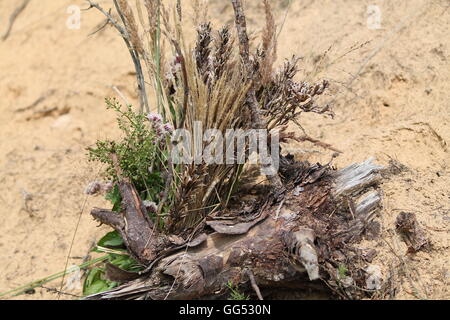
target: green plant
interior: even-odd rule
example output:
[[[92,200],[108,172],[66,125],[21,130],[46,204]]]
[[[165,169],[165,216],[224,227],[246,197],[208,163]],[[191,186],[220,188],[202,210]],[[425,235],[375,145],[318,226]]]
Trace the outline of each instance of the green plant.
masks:
[[[338,271],[339,279],[345,279],[347,275],[348,270],[346,266],[342,264],[341,263],[338,267]]]
[[[97,242],[97,246],[92,250],[95,252],[102,252],[108,253],[107,260],[105,261],[125,271],[136,272],[142,270],[142,266],[129,256],[126,251],[123,240],[116,230],[108,233]],[[85,296],[105,291],[116,287],[118,283],[107,279],[105,265],[104,263],[91,269],[87,272],[83,287],[83,294]]]
[[[249,296],[248,296],[243,293],[239,292],[238,287],[233,285],[234,284],[230,281],[228,281],[226,285],[227,285],[227,287],[230,291],[230,296],[229,300],[248,300],[250,299]]]
[[[79,270],[87,270],[83,286],[83,295],[85,296],[105,291],[113,288],[117,286],[117,282],[111,281],[106,278],[105,263],[109,263],[125,271],[136,272],[142,270],[142,266],[140,265],[127,254],[122,238],[115,230],[108,233],[98,241],[97,246],[91,251],[98,253],[106,253],[108,254],[90,260],[75,267],[71,267],[66,270],[32,282],[4,293],[0,293],[0,297],[9,296],[17,296],[23,294],[28,291],[42,286],[47,283]]]
[[[179,137],[166,135],[168,128],[185,129],[194,138],[199,125],[201,133],[213,128],[225,136],[228,130],[267,129],[269,135],[272,129],[281,128],[304,112],[326,113],[326,109],[318,108],[315,103],[315,98],[323,93],[328,84],[324,82],[314,85],[293,81],[297,70],[297,58],[287,62],[280,71],[275,71],[277,35],[269,1],[265,0],[266,24],[261,45],[252,53],[241,1],[232,0],[235,12],[237,33],[235,34],[226,26],[218,30],[214,30],[200,7],[200,2],[196,0],[196,13],[197,39],[193,46],[188,44],[185,37],[181,1],[177,0],[172,16],[169,7],[161,1],[145,0],[136,2],[135,8],[125,0],[113,0],[120,21],[95,3],[89,1],[90,5],[101,11],[118,31],[128,47],[136,70],[141,112],[135,113],[130,105],[124,108],[115,100],[106,99],[107,106],[118,113],[118,125],[124,135],[120,141],[98,141],[95,147],[89,149],[89,159],[106,164],[105,176],[114,182],[121,181],[122,175],[128,178],[139,194],[139,200],[148,201],[157,206],[153,216],[158,218],[158,237],[163,238],[170,234],[186,239],[202,228],[208,215],[226,208],[231,197],[238,187],[245,167],[237,161],[233,163],[188,163],[173,165],[170,155],[171,148],[184,140]],[[114,286],[104,276],[104,270],[96,268],[89,275],[87,292],[95,292]],[[145,83],[152,85],[156,102],[156,108],[161,115],[142,114],[143,110],[150,111]],[[117,184],[105,196],[113,203],[113,211],[121,211],[121,196]],[[213,141],[203,141],[202,137],[196,141],[190,141],[190,150],[203,150],[210,145],[214,146]],[[282,191],[281,179],[277,174],[267,177],[277,193]],[[232,300],[248,299],[229,283]],[[109,235],[107,241],[121,242],[115,235]],[[284,139],[293,138],[290,134],[284,134]],[[142,62],[147,70],[147,75],[143,73]],[[103,247],[99,242],[98,249]],[[169,44],[169,49],[163,45]]]
[[[88,148],[88,160],[97,161],[105,164],[104,177],[114,183],[113,187],[106,192],[105,198],[112,203],[112,210],[118,212],[122,211],[122,200],[117,183],[120,179],[118,171],[113,162],[111,155],[116,154],[121,175],[130,179],[143,201],[160,202],[161,194],[166,190],[163,175],[167,173],[169,135],[171,130],[171,126],[163,123],[162,117],[157,114],[150,114],[146,116],[133,110],[131,105],[124,107],[115,99],[105,99],[107,108],[116,112],[118,126],[122,133],[122,137],[117,141],[107,140],[97,141],[95,147]],[[117,231],[111,231],[99,240],[94,251],[110,253],[107,262],[125,271],[138,271],[142,268],[127,254],[123,240]],[[119,284],[107,279],[104,265],[90,269],[87,273],[83,287],[83,295],[90,295],[114,288]],[[150,215],[157,212],[149,211]],[[167,208],[171,207],[169,200]],[[173,196],[169,191],[169,197]]]
[[[112,256],[109,254],[91,260],[81,264],[73,268],[69,268],[64,271],[56,273],[47,277],[31,282],[27,284],[6,292],[0,293],[0,297],[10,296],[17,296],[23,294],[28,291],[38,287],[40,287],[49,282],[55,280],[78,270],[87,268],[90,266],[94,266],[107,260]]]
[[[163,176],[167,170],[168,144],[168,134],[171,126],[162,124],[162,119],[156,120],[160,122],[160,126],[157,126],[153,117],[153,123],[149,123],[149,119],[142,114],[134,112],[131,106],[124,107],[114,99],[106,99],[107,108],[113,110],[118,114],[117,121],[119,127],[123,134],[121,141],[113,141],[109,140],[97,141],[95,147],[88,148],[88,156],[90,161],[98,161],[105,164],[106,168],[104,172],[105,178],[114,182],[119,180],[118,174],[111,158],[111,154],[117,154],[119,161],[119,165],[123,175],[129,178],[136,188],[142,200],[146,200],[155,202],[159,202],[160,193],[164,191],[165,186]],[[114,211],[120,210],[120,204],[121,200],[117,186],[106,193],[106,199],[112,202]],[[165,125],[168,130],[164,129]]]
[[[90,270],[87,276],[83,286],[83,295],[89,295],[108,290],[114,288],[118,283],[108,281],[104,277],[104,272],[101,268],[97,268],[97,267]]]

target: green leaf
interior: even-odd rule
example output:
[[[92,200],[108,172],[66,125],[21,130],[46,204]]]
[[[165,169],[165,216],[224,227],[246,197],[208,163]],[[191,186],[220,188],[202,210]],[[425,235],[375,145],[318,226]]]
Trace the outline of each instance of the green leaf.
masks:
[[[95,281],[89,285],[83,293],[85,296],[103,292],[109,289],[110,286],[108,284],[106,280],[101,280],[101,279]]]
[[[134,259],[127,255],[123,255],[111,254],[111,257],[109,261],[112,264],[123,270],[130,271],[138,271],[142,269],[137,263]]]
[[[90,270],[89,271],[87,277],[84,283],[83,292],[84,295],[89,295],[94,294],[108,290],[110,286],[107,282],[107,280],[102,280],[103,270],[99,268],[94,268]]]
[[[113,231],[108,233],[98,241],[97,245],[103,247],[118,247],[123,245],[124,243],[123,239],[121,237],[117,231]]]
[[[172,99],[168,99],[168,102],[167,100],[169,107],[169,108],[171,115],[172,119],[172,123],[177,124],[177,113],[175,109],[171,100]]]
[[[119,212],[120,212],[121,205],[121,201],[122,201],[118,186],[117,187],[117,183],[112,190],[105,195],[105,199],[111,201],[111,202],[113,205],[112,211]]]
[[[338,266],[338,270],[339,278],[341,279],[345,278],[348,271],[347,267],[345,265],[341,264]]]

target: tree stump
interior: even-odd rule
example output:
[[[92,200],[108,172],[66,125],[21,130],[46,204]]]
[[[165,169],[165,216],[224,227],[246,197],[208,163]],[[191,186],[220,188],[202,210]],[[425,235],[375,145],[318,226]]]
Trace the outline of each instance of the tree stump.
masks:
[[[367,281],[369,275],[366,270],[377,251],[370,248],[358,248],[358,244],[364,236],[372,235],[376,225],[375,218],[381,207],[381,196],[376,187],[381,179],[380,171],[382,167],[373,164],[373,159],[335,171],[330,166],[312,165],[302,162],[295,162],[290,156],[282,158],[280,173],[286,192],[281,196],[266,196],[247,208],[208,218],[198,236],[189,242],[175,244],[174,236],[157,234],[150,238],[144,238],[128,233],[121,220],[106,218],[97,208],[92,213],[94,217],[120,230],[123,237],[136,237],[132,239],[125,239],[126,244],[139,242],[139,252],[132,247],[128,248],[138,260],[146,262],[147,270],[131,277],[136,279],[128,281],[109,291],[87,297],[86,299],[205,299],[226,297],[229,282],[258,298],[268,297],[274,289],[303,289],[322,290],[326,288],[342,298],[360,298],[374,293]],[[170,243],[167,247],[155,251],[155,244]],[[153,250],[150,255],[145,248]],[[138,256],[145,252],[146,256]]]

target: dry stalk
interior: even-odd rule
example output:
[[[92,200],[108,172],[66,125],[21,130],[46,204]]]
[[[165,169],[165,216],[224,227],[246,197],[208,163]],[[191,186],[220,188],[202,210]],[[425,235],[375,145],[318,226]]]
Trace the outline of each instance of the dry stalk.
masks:
[[[113,0],[114,6],[120,18],[120,23],[97,4],[89,1],[90,5],[100,10],[120,33],[126,44],[135,66],[140,93],[141,109],[149,110],[141,59],[146,67],[148,77],[154,85],[158,103],[158,109],[166,119],[172,122],[173,127],[187,129],[194,136],[195,123],[201,122],[203,132],[209,129],[217,129],[225,136],[226,129],[266,129],[270,132],[294,120],[302,112],[326,113],[327,109],[316,107],[314,98],[322,94],[328,85],[326,81],[313,85],[303,82],[295,82],[293,78],[297,72],[297,58],[287,61],[278,72],[273,73],[273,66],[276,59],[277,31],[269,0],[264,0],[266,23],[262,36],[262,44],[255,53],[251,53],[245,15],[241,0],[231,0],[234,10],[237,40],[236,47],[233,34],[227,25],[215,32],[206,18],[207,7],[202,0],[192,2],[196,13],[197,39],[192,51],[186,44],[181,22],[183,18],[181,1],[177,0],[172,17],[160,0],[136,1],[137,17],[127,0]],[[188,232],[194,228],[213,210],[226,205],[242,171],[242,164],[184,164],[175,166],[169,161],[166,166],[165,187],[158,204],[157,215],[161,216],[162,211],[167,205],[171,208],[166,223],[168,230],[173,233]],[[275,174],[268,177],[276,197],[285,191],[279,175]],[[165,49],[162,45],[162,37],[168,41],[174,56],[168,65],[164,65]],[[305,135],[296,141],[310,141],[318,145],[337,151],[328,145]],[[191,149],[204,148],[213,142],[203,142]],[[168,204],[169,194],[173,194],[172,203]]]
[[[315,145],[322,147],[322,148],[331,150],[335,152],[342,153],[342,151],[332,146],[332,145],[306,135],[307,134],[300,136],[296,136],[293,132],[285,133],[284,132],[287,128],[288,127],[284,127],[282,130],[280,137],[280,141],[285,142],[289,140],[293,140],[299,142],[303,142],[307,141],[312,143]]]
[[[124,25],[122,26],[106,11],[97,3],[87,0],[90,6],[89,8],[95,8],[105,15],[108,20],[118,31],[126,44],[135,67],[136,74],[138,85],[138,89],[140,104],[140,108],[141,112],[145,111],[149,112],[150,110],[145,84],[145,80],[141,63],[140,58],[139,50],[142,50],[137,33],[136,26],[134,19],[131,19],[132,13],[130,8],[124,4],[127,1],[121,1],[122,9],[117,1],[118,0],[114,0],[114,4]],[[124,7],[125,12],[121,11]],[[126,12],[127,16],[124,16]]]
[[[235,21],[239,40],[240,54],[245,67],[248,80],[252,82],[254,81],[254,67],[250,60],[249,38],[247,32],[246,20],[241,1],[239,0],[231,0],[232,2],[235,14]],[[267,129],[268,125],[263,117],[256,97],[255,86],[253,85],[250,89],[247,96],[247,103],[251,111],[253,124],[253,129]],[[284,190],[280,177],[277,175],[270,175],[268,178],[273,187],[276,194],[282,193]]]
[[[263,57],[261,65],[261,80],[263,85],[267,84],[271,80],[272,76],[273,66],[276,60],[277,56],[277,41],[276,28],[274,18],[272,12],[271,6],[268,0],[263,0],[266,18],[266,25],[262,37],[262,41]]]

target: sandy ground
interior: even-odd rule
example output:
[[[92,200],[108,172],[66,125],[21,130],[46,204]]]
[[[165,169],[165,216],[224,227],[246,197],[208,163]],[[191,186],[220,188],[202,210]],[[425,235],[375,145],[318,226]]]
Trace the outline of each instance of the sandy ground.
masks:
[[[384,230],[377,244],[380,254],[375,262],[383,265],[383,271],[402,260],[405,277],[397,281],[399,286],[397,298],[408,299],[428,298],[449,300],[450,254],[449,242],[450,210],[449,176],[450,102],[450,2],[442,0],[342,0],[336,1],[294,0],[285,19],[288,1],[273,1],[278,23],[285,21],[279,40],[279,62],[295,53],[304,57],[301,67],[306,79],[328,78],[333,86],[323,101],[333,103],[335,119],[314,115],[301,116],[300,121],[308,133],[345,152],[333,161],[337,168],[374,156],[380,164],[387,165],[391,159],[406,167],[403,172],[386,180],[382,185],[384,193],[384,207],[381,218]],[[67,7],[73,4],[87,7],[82,0],[33,0],[18,18],[8,39],[0,43],[0,276],[0,293],[63,270],[74,235],[75,241],[68,260],[69,266],[80,263],[90,247],[107,229],[96,225],[89,215],[90,207],[108,205],[99,197],[86,197],[83,192],[87,183],[97,177],[100,168],[87,163],[85,148],[101,138],[118,136],[113,114],[105,110],[103,98],[116,95],[111,86],[117,86],[131,102],[137,100],[132,65],[125,46],[111,27],[90,36],[104,18],[94,10],[82,11],[82,23],[79,31],[66,28]],[[432,244],[430,250],[406,256],[406,247],[394,232],[395,217],[402,211],[414,212]],[[307,143],[288,146],[288,150],[299,158],[325,162],[330,160],[332,152]],[[211,1],[210,10],[216,26],[233,21],[227,1]],[[261,29],[263,12],[257,0],[247,0],[249,19],[255,37]],[[17,0],[0,1],[0,36],[5,32],[9,17],[18,4]],[[381,14],[380,29],[368,28],[368,5],[377,5]],[[36,289],[35,294],[17,297],[21,299],[56,299],[57,295],[45,289]],[[60,279],[48,284],[48,288],[60,288]],[[111,1],[99,1],[107,8]]]

